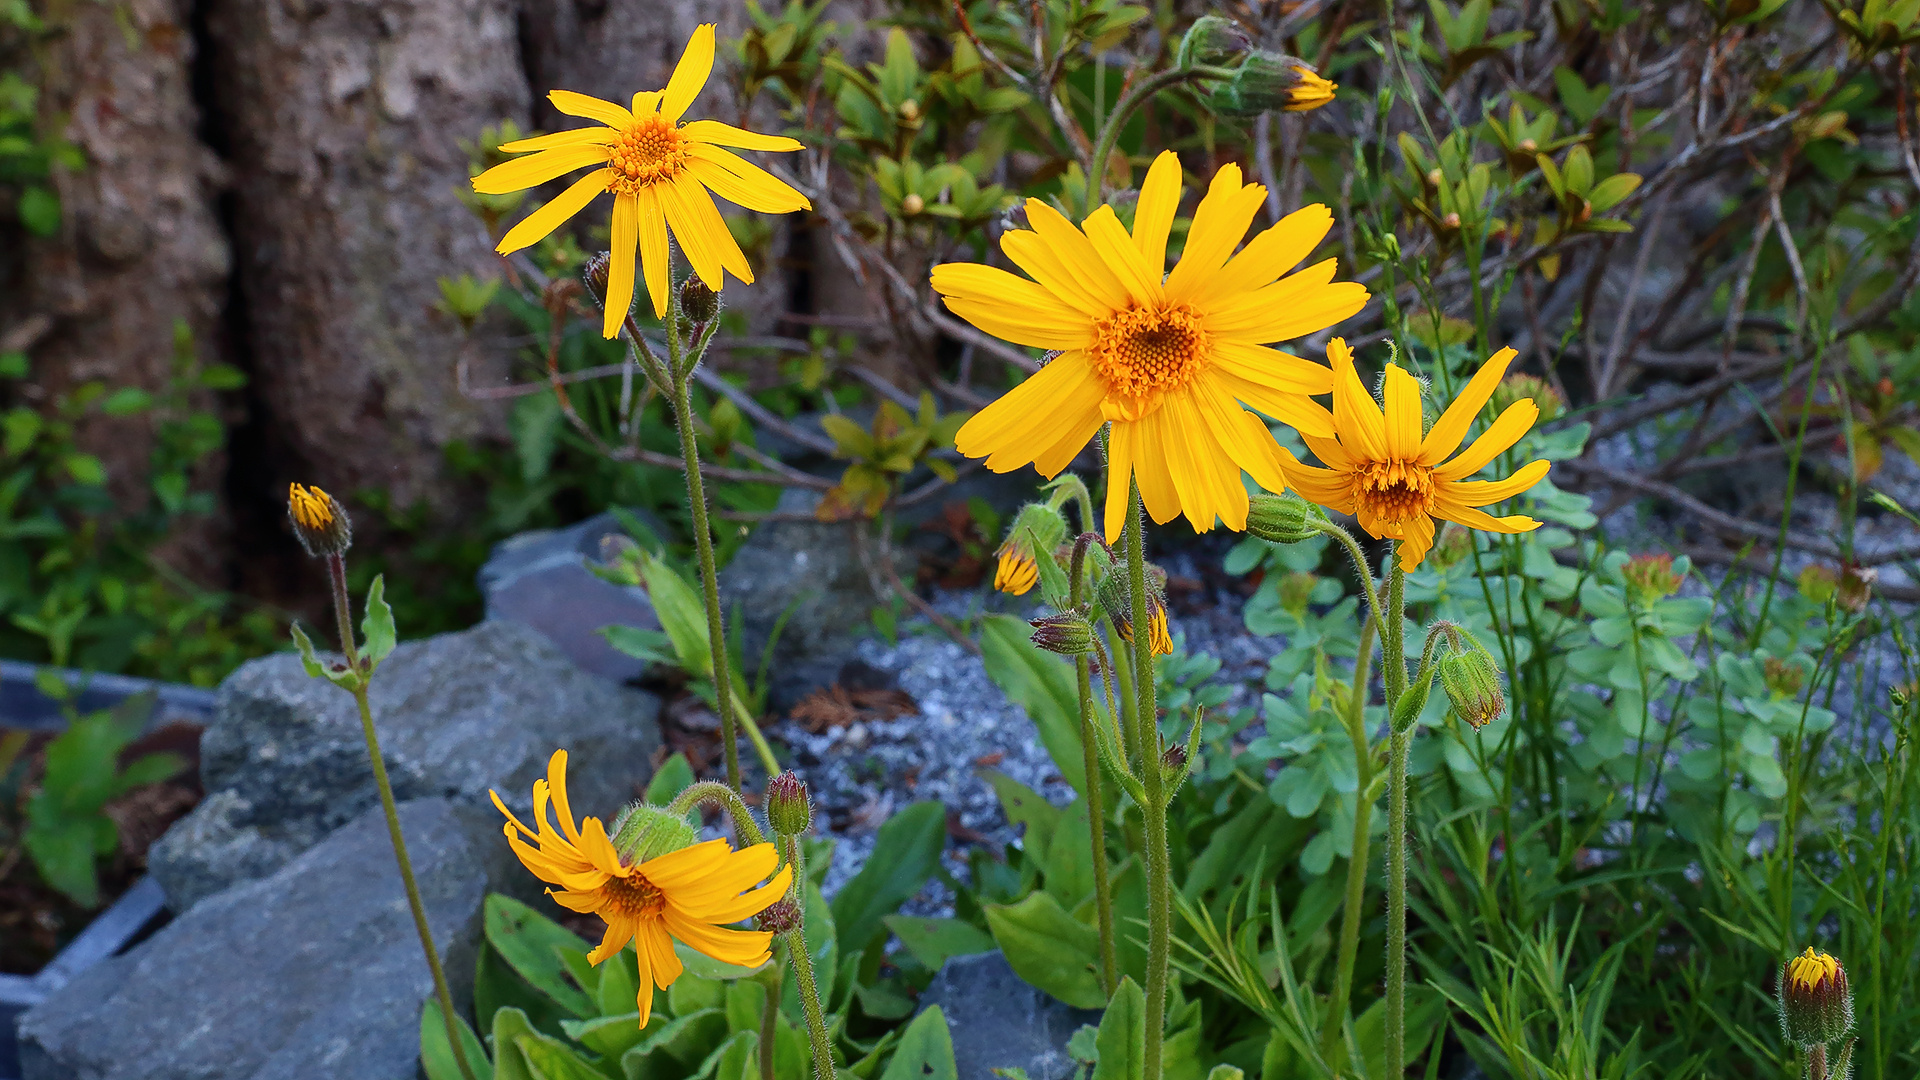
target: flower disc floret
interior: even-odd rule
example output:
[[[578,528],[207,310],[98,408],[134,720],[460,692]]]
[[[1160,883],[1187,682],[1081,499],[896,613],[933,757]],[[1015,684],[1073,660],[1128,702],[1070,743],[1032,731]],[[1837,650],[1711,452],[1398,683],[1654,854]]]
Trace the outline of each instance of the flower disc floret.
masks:
[[[609,147],[609,166],[614,175],[609,178],[608,190],[617,195],[634,195],[647,186],[672,180],[686,168],[688,159],[687,140],[679,130],[656,115],[639,117],[635,123],[621,130]]]
[[[1089,353],[1095,370],[1110,388],[1105,404],[1109,419],[1137,420],[1159,407],[1161,393],[1186,389],[1204,371],[1211,354],[1211,343],[1201,317],[1187,304],[1163,309],[1138,308],[1118,313],[1096,325]]]

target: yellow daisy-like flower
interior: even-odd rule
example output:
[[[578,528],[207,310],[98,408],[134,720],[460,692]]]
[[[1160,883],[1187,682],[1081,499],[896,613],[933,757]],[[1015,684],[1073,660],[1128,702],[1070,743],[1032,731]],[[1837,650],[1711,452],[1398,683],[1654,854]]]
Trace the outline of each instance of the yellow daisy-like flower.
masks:
[[[611,257],[605,301],[604,337],[615,337],[633,299],[636,250],[657,317],[666,313],[669,295],[669,227],[699,279],[716,292],[723,287],[723,270],[750,284],[755,278],[708,192],[751,210],[775,214],[811,208],[808,199],[789,185],[724,148],[786,152],[803,148],[795,139],[749,132],[714,120],[679,121],[712,73],[715,26],[705,23],[697,28],[664,90],[634,94],[630,108],[571,91],[553,90],[548,99],[562,113],[598,121],[605,126],[575,129],[504,144],[502,151],[534,153],[497,165],[472,179],[475,191],[498,195],[537,186],[583,166],[600,165],[510,229],[496,248],[502,255],[520,250],[547,236],[604,191],[615,195],[611,226]]]
[[[1410,571],[1419,565],[1433,544],[1435,518],[1490,532],[1513,533],[1535,530],[1541,523],[1526,516],[1493,517],[1477,508],[1531,489],[1548,473],[1549,462],[1538,459],[1500,482],[1465,480],[1528,432],[1539,413],[1531,398],[1514,402],[1466,450],[1449,460],[1482,407],[1487,403],[1516,353],[1507,347],[1490,358],[1424,436],[1420,382],[1396,364],[1388,364],[1384,381],[1384,412],[1358,378],[1345,340],[1335,337],[1326,350],[1333,367],[1335,439],[1301,429],[1302,438],[1328,468],[1306,466],[1280,447],[1287,479],[1306,498],[1337,511],[1353,514],[1371,536],[1397,539],[1401,569]]]
[[[565,785],[566,751],[552,754],[547,779],[534,782],[533,799],[537,829],[529,829],[491,792],[494,804],[509,820],[503,829],[518,858],[538,878],[562,888],[547,892],[571,911],[598,914],[608,925],[603,939],[587,958],[596,965],[615,955],[631,940],[638,957],[639,989],[637,1000],[640,1026],[648,1022],[655,987],[666,990],[683,971],[673,946],[674,938],[721,962],[752,968],[769,959],[769,932],[726,929],[722,925],[754,916],[782,898],[791,883],[791,866],[779,867],[775,845],[758,843],[735,853],[724,839],[711,840],[628,865],[618,853],[599,819],[590,817],[574,825]],[[558,819],[557,831],[549,819],[549,803]],[[750,888],[771,875],[773,880],[758,888]]]
[[[947,263],[933,269],[932,284],[955,314],[1006,341],[1060,352],[1041,371],[974,416],[957,434],[957,449],[1003,473],[1031,464],[1047,478],[1062,470],[1106,422],[1111,424],[1105,533],[1117,542],[1133,477],[1137,477],[1146,509],[1157,523],[1185,514],[1197,531],[1207,531],[1217,519],[1243,530],[1249,506],[1240,471],[1274,492],[1285,484],[1271,433],[1242,403],[1302,430],[1331,436],[1332,416],[1309,397],[1332,389],[1331,372],[1318,364],[1262,346],[1320,330],[1359,311],[1369,293],[1358,283],[1333,283],[1333,258],[1289,275],[1331,229],[1332,215],[1322,204],[1301,209],[1256,236],[1234,254],[1265,199],[1264,186],[1242,183],[1238,165],[1223,166],[1196,209],[1180,261],[1163,277],[1168,237],[1183,189],[1178,157],[1169,150],[1155,161],[1142,185],[1131,234],[1107,205],[1096,209],[1079,229],[1039,198],[1025,203],[1030,230],[1009,230],[1001,248],[1032,280],[981,264]]]

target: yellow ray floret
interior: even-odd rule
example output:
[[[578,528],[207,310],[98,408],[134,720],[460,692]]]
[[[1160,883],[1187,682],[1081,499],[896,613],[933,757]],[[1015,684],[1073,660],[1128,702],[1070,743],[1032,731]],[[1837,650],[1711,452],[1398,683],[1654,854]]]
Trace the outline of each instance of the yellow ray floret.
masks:
[[[1533,461],[1503,481],[1467,481],[1469,477],[1519,440],[1532,426],[1540,412],[1531,398],[1513,402],[1478,439],[1450,460],[1517,353],[1510,348],[1500,350],[1485,363],[1429,430],[1424,432],[1420,382],[1396,364],[1387,365],[1381,402],[1377,403],[1356,374],[1351,353],[1343,339],[1335,338],[1327,345],[1334,376],[1333,437],[1302,431],[1303,440],[1327,468],[1305,466],[1283,447],[1279,449],[1287,479],[1304,498],[1355,517],[1371,536],[1396,539],[1402,569],[1416,568],[1432,546],[1436,519],[1491,532],[1516,533],[1536,529],[1540,522],[1525,516],[1494,517],[1477,508],[1522,493],[1547,476],[1548,461]]]
[[[794,188],[728,150],[791,151],[803,148],[795,139],[749,132],[714,120],[680,121],[711,73],[714,56],[714,25],[705,23],[696,29],[664,91],[635,93],[631,108],[570,91],[554,90],[548,97],[558,111],[604,124],[503,144],[502,151],[527,154],[495,166],[472,179],[476,192],[502,194],[540,185],[581,167],[600,165],[510,229],[496,249],[504,255],[540,241],[604,191],[616,196],[611,219],[612,250],[603,323],[604,337],[615,337],[633,299],[636,253],[657,317],[668,309],[670,230],[699,279],[718,292],[723,286],[723,272],[751,284],[753,274],[712,200],[714,193],[749,210],[775,214],[811,208],[808,200]]]
[[[719,961],[749,968],[768,960],[771,933],[728,929],[724,925],[757,915],[784,896],[791,882],[791,866],[779,866],[775,845],[759,843],[736,852],[721,838],[628,864],[616,850],[599,818],[574,823],[565,786],[566,751],[560,749],[551,756],[547,779],[535,782],[533,793],[534,828],[529,828],[491,791],[494,804],[508,819],[504,833],[526,869],[557,888],[547,891],[557,902],[573,911],[600,915],[608,929],[588,960],[596,965],[615,955],[631,940],[638,958],[639,988],[637,999],[640,1027],[647,1025],[655,988],[667,989],[683,970],[672,943],[675,939]]]
[[[1289,274],[1330,231],[1333,216],[1320,204],[1301,209],[1240,245],[1266,197],[1261,184],[1243,184],[1236,164],[1221,168],[1195,211],[1180,261],[1165,273],[1167,241],[1183,191],[1179,158],[1168,151],[1155,160],[1142,186],[1130,232],[1107,205],[1096,209],[1079,228],[1039,198],[1025,204],[1030,229],[1009,231],[1002,238],[1003,252],[1027,277],[979,264],[944,264],[933,269],[932,283],[950,310],[981,329],[1016,344],[1060,351],[1041,371],[973,417],[957,434],[957,449],[1000,473],[1031,465],[1049,478],[1065,467],[1105,424],[1111,423],[1106,533],[1117,542],[1133,477],[1154,520],[1163,523],[1183,514],[1198,532],[1218,521],[1243,530],[1249,505],[1241,471],[1272,492],[1285,484],[1272,434],[1248,407],[1305,431],[1331,436],[1332,419],[1310,396],[1330,391],[1333,378],[1327,368],[1265,346],[1326,328],[1360,310],[1369,293],[1358,283],[1335,283],[1333,259]]]

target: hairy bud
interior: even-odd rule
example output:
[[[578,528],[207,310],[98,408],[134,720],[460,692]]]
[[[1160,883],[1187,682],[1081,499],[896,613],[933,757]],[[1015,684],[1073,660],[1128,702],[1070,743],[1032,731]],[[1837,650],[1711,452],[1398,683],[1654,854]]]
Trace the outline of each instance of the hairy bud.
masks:
[[[351,545],[351,523],[343,508],[318,486],[307,487],[294,483],[289,486],[289,514],[295,535],[309,555],[317,557],[343,555]]]
[[[812,823],[812,811],[807,785],[795,774],[788,770],[769,780],[765,794],[768,819],[774,831],[781,836],[793,836],[808,832]]]
[[[1809,948],[1783,966],[1779,989],[1779,1004],[1782,1022],[1788,1041],[1803,1047],[1822,1046],[1846,1036],[1853,1026],[1853,1006],[1847,976],[1839,962],[1829,955]]]
[[[802,924],[802,913],[800,907],[790,898],[782,898],[761,912],[756,919],[758,929],[777,935],[783,935],[799,928]]]
[[[997,590],[1013,595],[1025,595],[1039,580],[1038,559],[1049,558],[1065,536],[1067,527],[1064,518],[1057,509],[1043,503],[1025,505],[1016,516],[996,554],[998,561],[994,585]]]
[[[1307,111],[1321,107],[1334,99],[1337,85],[1319,76],[1302,60],[1282,54],[1256,51],[1248,55],[1232,77],[1216,84],[1212,89],[1211,100],[1216,110],[1228,116],[1255,116],[1275,109],[1294,112]]]
[[[662,808],[645,803],[637,802],[628,806],[614,821],[612,845],[627,864],[639,863],[690,846],[697,837],[697,830],[683,817],[677,816]]]
[[[1455,711],[1475,729],[1483,727],[1505,711],[1505,702],[1500,683],[1500,672],[1490,657],[1482,649],[1475,648],[1462,652],[1452,653],[1441,659],[1438,665],[1439,679]]]
[[[700,326],[714,318],[720,310],[720,296],[696,275],[691,275],[680,284],[679,295],[681,311],[685,318],[695,326]]]
[[[1254,45],[1251,38],[1236,22],[1210,13],[1197,19],[1183,37],[1176,51],[1175,62],[1178,68],[1187,69],[1199,64],[1214,66],[1227,66],[1249,53]]]
[[[1083,609],[1061,613],[1030,621],[1034,629],[1031,641],[1040,648],[1066,656],[1086,655],[1094,651],[1094,630]]]
[[[581,272],[583,281],[598,305],[604,306],[610,272],[611,252],[603,251],[589,257],[583,264]]]
[[[1279,495],[1264,493],[1251,496],[1246,529],[1249,535],[1274,543],[1297,543],[1320,533],[1316,525],[1319,515],[1313,505],[1291,492],[1284,492]]]

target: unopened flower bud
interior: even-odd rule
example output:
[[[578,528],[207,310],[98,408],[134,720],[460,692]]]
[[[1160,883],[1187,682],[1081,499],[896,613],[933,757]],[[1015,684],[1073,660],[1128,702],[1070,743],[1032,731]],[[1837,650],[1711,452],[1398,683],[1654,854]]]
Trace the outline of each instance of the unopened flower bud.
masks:
[[[902,216],[910,217],[919,215],[925,208],[925,200],[919,193],[908,193],[901,201]]]
[[[1117,561],[1096,590],[1096,598],[1101,610],[1112,622],[1121,639],[1129,644],[1135,641],[1130,596],[1130,573],[1126,562]],[[1147,571],[1148,640],[1152,652],[1157,655],[1171,655],[1172,647],[1164,601],[1161,597],[1165,572],[1148,564]]]
[[[1804,1048],[1824,1045],[1846,1036],[1853,1026],[1853,1008],[1847,976],[1839,962],[1829,955],[1810,948],[1783,966],[1779,989],[1779,1006],[1787,1040]]]
[[[1261,493],[1251,496],[1246,529],[1249,535],[1274,543],[1297,543],[1319,534],[1316,524],[1319,517],[1312,505],[1291,491],[1278,494]]]
[[[611,260],[611,252],[602,251],[588,258],[582,265],[582,279],[597,303],[604,306],[608,285]]]
[[[1226,18],[1209,14],[1197,19],[1182,38],[1176,51],[1175,62],[1180,69],[1190,69],[1196,65],[1225,66],[1250,52],[1253,46],[1252,39],[1238,24]]]
[[[1254,116],[1276,109],[1295,112],[1312,110],[1333,101],[1337,85],[1319,76],[1303,61],[1293,57],[1264,51],[1256,51],[1249,54],[1231,78],[1215,84],[1210,97],[1216,110],[1229,116]]]
[[[1069,611],[1030,621],[1034,629],[1032,640],[1035,645],[1045,650],[1067,656],[1087,655],[1094,651],[1094,640],[1093,628],[1084,611]]]
[[[921,107],[918,101],[914,99],[907,99],[900,104],[898,111],[901,120],[908,125],[917,125],[921,118]]]
[[[1448,212],[1441,220],[1441,227],[1448,231],[1453,231],[1457,230],[1461,227],[1462,221],[1460,215],[1456,212]]]
[[[691,275],[680,285],[679,296],[682,315],[697,327],[716,317],[720,307],[720,299],[718,293],[707,285],[698,275]]]
[[[782,898],[764,910],[757,916],[756,923],[760,930],[777,935],[783,935],[800,927],[802,923],[802,913],[800,907],[790,898]]]
[[[1451,653],[1440,660],[1438,667],[1439,679],[1456,713],[1476,729],[1483,727],[1504,713],[1505,702],[1500,683],[1500,673],[1490,657],[1480,649],[1474,648],[1461,652]]]
[[[309,555],[317,557],[343,555],[351,545],[351,523],[343,508],[325,492],[316,486],[308,488],[294,482],[289,489],[289,513],[295,535]]]
[[[692,845],[697,837],[697,830],[683,817],[675,815],[662,808],[641,802],[628,805],[614,821],[612,843],[615,850],[627,864],[648,860]]]
[[[1049,558],[1065,536],[1067,526],[1064,518],[1057,509],[1041,502],[1025,505],[1016,516],[997,552],[998,564],[994,583],[997,590],[1016,596],[1027,594],[1039,580],[1038,559]]]
[[[795,773],[787,771],[772,778],[768,783],[765,794],[768,820],[775,832],[783,836],[794,836],[808,832],[812,823],[812,811],[807,786]]]
[[[1188,757],[1185,747],[1177,742],[1166,747],[1161,756],[1161,764],[1167,775],[1171,777],[1176,774],[1187,765]]]
[[[1504,412],[1508,407],[1522,400],[1532,400],[1539,411],[1538,423],[1545,423],[1557,418],[1565,411],[1565,401],[1546,379],[1530,374],[1514,374],[1506,377],[1495,389],[1491,399],[1496,414]]]
[[[1804,681],[1804,672],[1798,667],[1779,657],[1766,657],[1762,662],[1763,679],[1771,694],[1776,700],[1790,700],[1798,697]]]

